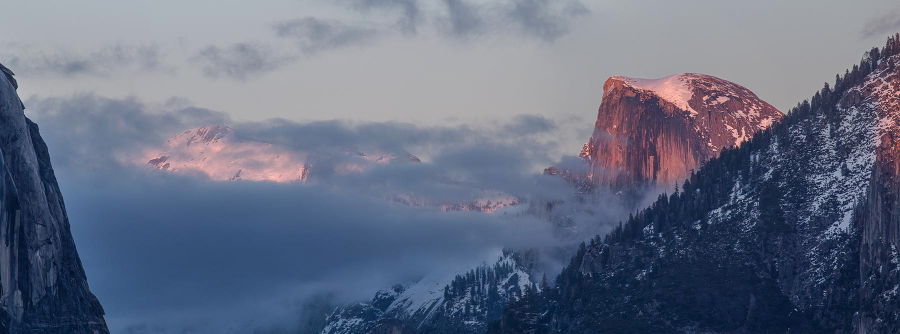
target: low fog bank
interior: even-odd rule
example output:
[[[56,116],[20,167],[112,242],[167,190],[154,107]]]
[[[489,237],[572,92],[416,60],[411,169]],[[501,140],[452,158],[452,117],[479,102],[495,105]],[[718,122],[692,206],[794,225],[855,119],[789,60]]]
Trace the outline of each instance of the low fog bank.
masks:
[[[225,113],[195,107],[177,98],[157,105],[133,99],[109,99],[88,94],[63,98],[32,98],[26,101],[27,115],[37,122],[49,147],[65,199],[76,241],[92,288],[105,307],[110,328],[116,333],[233,333],[294,331],[315,320],[331,305],[370,298],[373,292],[397,283],[410,282],[434,272],[458,270],[493,261],[502,248],[550,250],[544,260],[547,271],[557,270],[570,256],[564,250],[581,240],[610,229],[627,211],[618,205],[583,205],[573,202],[573,189],[560,178],[539,174],[543,166],[577,166],[575,157],[560,158],[559,152],[574,152],[573,147],[561,147],[560,139],[585,131],[591,124],[524,115],[490,125],[417,126],[405,123],[357,123],[341,121],[297,122],[282,120],[248,123],[233,122]],[[153,169],[138,159],[146,149],[157,147],[168,137],[186,129],[211,124],[228,124],[240,135],[309,152],[336,152],[348,148],[370,147],[404,150],[424,158],[422,163],[372,168],[353,175],[324,175],[310,184],[235,181],[215,183],[200,176],[177,175]],[[411,207],[384,200],[384,193],[419,194],[442,200],[460,200],[485,189],[506,193],[533,203],[561,203],[574,207],[564,217],[576,237],[560,238],[559,228],[540,215],[519,213],[489,215],[478,212],[444,212],[426,207]]]

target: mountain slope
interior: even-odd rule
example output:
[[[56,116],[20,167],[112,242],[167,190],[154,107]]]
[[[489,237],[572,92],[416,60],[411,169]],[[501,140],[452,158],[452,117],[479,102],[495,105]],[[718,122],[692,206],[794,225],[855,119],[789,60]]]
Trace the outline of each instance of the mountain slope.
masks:
[[[587,333],[598,332],[823,332],[894,333],[900,331],[898,252],[900,221],[898,146],[900,131],[900,35],[894,35],[883,49],[872,49],[857,66],[801,104],[781,122],[735,149],[727,150],[692,175],[679,193],[663,197],[603,239],[597,238],[580,250],[557,280],[557,287],[524,298],[504,311],[504,317],[491,328],[494,333],[543,332]]]
[[[628,190],[645,186],[659,186],[668,189],[688,176],[689,171],[719,154],[723,149],[742,143],[783,116],[779,111],[742,86],[713,76],[693,73],[683,73],[655,80],[615,76],[607,79],[593,135],[584,146],[580,155],[589,163],[588,179],[593,184]]]
[[[533,261],[528,254],[505,251],[493,265],[483,265],[454,277],[428,277],[408,286],[397,286],[377,293],[371,301],[338,308],[328,318],[322,334],[390,333],[484,333],[488,323],[498,318],[502,309],[508,302],[516,300],[529,291],[541,289],[532,275],[531,265]]]
[[[90,291],[70,233],[65,207],[51,166],[47,148],[39,133],[38,126],[25,117],[23,104],[16,93],[17,84],[7,68],[0,66],[3,74],[0,78],[0,168],[0,265],[0,333],[107,333],[102,307]]]
[[[744,141],[782,117],[779,112],[745,88],[721,79],[701,74],[682,74],[658,80],[650,80],[613,77],[607,80],[594,135],[582,155],[592,168],[588,175],[577,175],[571,171],[548,168],[546,174],[559,174],[578,185],[579,190],[600,186],[604,188],[614,186],[613,179],[603,179],[599,171],[612,168],[631,169],[632,161],[653,159],[658,153],[649,154],[646,147],[634,144],[625,146],[631,161],[616,160],[616,155],[609,147],[637,140],[648,140],[652,145],[649,151],[662,153],[670,142],[687,142],[692,143],[658,161],[663,168],[660,175],[683,180],[689,171],[708,159],[717,155],[719,150]],[[536,287],[530,291],[541,290],[526,268],[521,267],[515,277],[522,285],[515,289],[518,293],[479,294],[473,292],[490,290],[483,279],[447,281],[424,280],[411,286],[379,292],[372,301],[340,309],[329,318],[325,333],[365,333],[394,330],[401,332],[430,333],[480,333],[487,330],[487,324],[499,318],[501,309],[506,303],[518,300],[530,285]],[[591,223],[601,219],[588,213],[603,204],[603,210],[616,211],[608,201],[600,205],[601,199],[574,198],[569,203],[529,201],[528,213],[549,221],[558,229],[560,238],[584,238],[572,215],[591,215]],[[655,174],[636,175],[616,185],[638,191],[642,186],[655,185]],[[509,279],[512,272],[483,265],[462,276],[466,276],[485,271],[497,277]],[[397,300],[411,299],[420,301],[411,305],[382,307],[376,305],[393,305],[397,302],[386,302],[388,295]],[[444,285],[467,293],[439,295]],[[522,266],[511,253],[497,264],[510,262]],[[505,286],[502,282],[487,279],[490,284]],[[659,127],[659,122],[668,122],[670,126]],[[677,180],[659,179],[660,184]],[[688,155],[690,159],[669,157]]]

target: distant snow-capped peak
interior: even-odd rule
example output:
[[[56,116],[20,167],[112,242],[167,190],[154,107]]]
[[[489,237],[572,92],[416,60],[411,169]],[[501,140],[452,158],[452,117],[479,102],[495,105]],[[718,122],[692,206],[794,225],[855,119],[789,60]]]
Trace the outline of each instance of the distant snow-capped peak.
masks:
[[[221,125],[210,125],[198,128],[190,129],[169,138],[161,148],[149,151],[144,156],[143,161],[155,168],[179,174],[203,175],[214,181],[245,180],[249,181],[294,182],[306,182],[317,160],[313,153],[255,139],[236,136],[235,130],[230,127]],[[419,158],[407,152],[393,152],[382,150],[375,150],[368,152],[350,149],[334,151],[326,160],[323,156],[320,161],[329,160],[329,166],[318,166],[320,172],[343,174],[359,173],[374,165],[411,162],[415,163],[422,162]]]
[[[371,149],[364,152],[356,148],[334,149],[326,151],[307,152],[286,146],[238,135],[233,128],[222,125],[210,125],[184,131],[169,138],[162,147],[146,152],[140,162],[159,170],[177,174],[202,176],[215,181],[263,181],[283,183],[312,181],[318,182],[333,176],[341,177],[362,173],[377,166],[387,166],[421,163],[421,158],[402,150]],[[477,211],[485,213],[494,213],[520,203],[516,197],[497,191],[478,190],[472,187],[471,196],[455,199],[434,199],[425,194],[396,193],[394,189],[375,195],[392,202],[410,206],[435,208],[444,211]]]
[[[216,125],[187,130],[168,139],[161,149],[148,152],[145,156],[145,161],[155,168],[175,173],[203,174],[212,180],[220,181],[237,180],[283,182],[305,181],[309,174],[310,167],[307,154],[264,142],[252,140],[237,140],[232,127]]]

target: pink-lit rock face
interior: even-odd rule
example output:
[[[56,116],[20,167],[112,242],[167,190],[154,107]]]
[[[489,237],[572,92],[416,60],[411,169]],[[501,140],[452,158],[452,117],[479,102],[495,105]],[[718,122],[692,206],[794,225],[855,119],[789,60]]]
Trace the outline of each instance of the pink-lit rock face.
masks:
[[[204,175],[212,180],[221,181],[243,180],[252,181],[291,182],[303,182],[308,181],[313,170],[341,175],[359,173],[374,165],[382,165],[399,162],[420,162],[419,158],[409,153],[365,153],[349,150],[334,153],[328,157],[329,165],[316,165],[316,158],[306,152],[291,149],[283,146],[246,138],[239,138],[231,127],[224,126],[206,126],[199,128],[187,130],[168,139],[163,148],[147,152],[144,161],[155,168],[179,174]]]
[[[782,118],[783,114],[744,87],[722,79],[703,74],[685,73],[654,80],[614,76],[606,80],[593,136],[583,147],[580,156],[588,161],[590,168],[587,177],[591,184],[611,186],[615,189],[631,188],[643,185],[652,185],[670,187],[680,182],[694,169],[704,162],[716,156],[724,149],[741,143]]]
[[[233,129],[225,126],[206,126],[200,128],[188,130],[169,138],[162,150],[147,153],[147,163],[156,168],[176,173],[198,173],[216,181],[237,180],[287,182],[306,181],[310,168],[305,155],[272,144],[247,140],[236,140]]]

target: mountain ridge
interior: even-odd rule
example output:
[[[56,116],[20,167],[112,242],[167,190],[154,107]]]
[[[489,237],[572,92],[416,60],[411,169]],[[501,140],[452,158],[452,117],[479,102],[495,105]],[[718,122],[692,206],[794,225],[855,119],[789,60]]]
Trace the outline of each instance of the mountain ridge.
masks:
[[[399,289],[395,288],[379,291],[371,301],[339,308],[329,316],[323,334],[342,334],[396,331],[402,333],[481,333],[486,331],[489,323],[499,318],[502,305],[519,300],[525,294],[540,291],[546,282],[535,279],[537,272],[528,273],[528,256],[521,256],[529,251],[512,251],[497,263],[512,263],[518,270],[498,270],[494,267],[493,272],[517,272],[517,277],[527,283],[519,287],[519,293],[496,294],[490,298],[472,298],[473,291],[484,291],[484,282],[494,280],[482,278],[483,274],[474,274],[478,278],[419,282]],[[677,118],[677,126],[719,126],[708,131],[680,132],[676,134],[681,139],[692,135],[697,142],[709,139],[700,134],[729,131],[721,122],[691,123],[695,119],[708,119],[689,107],[680,109],[668,101],[661,102],[656,93],[647,91],[646,86],[654,84],[653,80],[612,77],[605,82],[604,100],[599,109],[594,138],[607,138],[601,134],[610,129],[617,129],[619,125],[626,124],[635,132],[647,132],[655,127],[650,123],[628,123],[630,117],[642,112],[657,118]],[[692,83],[681,85],[690,90],[690,94],[677,92],[669,95],[688,96],[685,103],[695,96],[693,88],[704,83],[706,88],[697,89],[697,100],[701,102],[727,96],[731,105],[714,108],[697,107],[708,113],[734,114],[737,121],[728,124],[743,124],[741,135],[748,138],[781,116],[779,112],[745,88],[718,78],[700,74],[682,74],[660,79],[668,82],[652,86],[658,89],[667,89],[676,81],[686,80]],[[575,194],[572,203],[550,202],[529,202],[527,214],[536,216],[553,224],[560,238],[577,238],[577,228],[569,216],[575,208],[590,210],[589,206],[608,204],[581,197],[598,188],[610,186],[590,179],[591,174],[583,175],[550,167],[544,173],[560,175],[576,186],[573,192],[587,192]],[[411,298],[428,302],[398,307],[394,306],[381,308],[374,306],[385,302],[385,296],[402,299]],[[430,289],[433,293],[441,288],[440,284],[457,293],[440,296],[421,292]],[[491,272],[491,266],[484,265],[462,274],[468,278],[472,273]],[[644,183],[629,183],[635,192],[643,191]],[[741,136],[736,136],[729,142],[724,142],[721,147],[729,147]],[[628,103],[615,105],[620,98],[633,99]],[[696,166],[687,165],[680,169],[686,171]],[[593,160],[583,155],[589,167]],[[599,155],[605,152],[595,150],[588,153]],[[643,87],[636,87],[637,80],[642,80]],[[396,305],[395,299],[391,299],[390,305]],[[638,113],[628,113],[632,108]],[[707,154],[713,157],[717,151]],[[765,122],[762,127],[753,127]],[[598,169],[604,166],[592,165]],[[638,116],[636,120],[646,120]]]
[[[799,103],[785,119],[737,148],[729,149],[691,175],[679,192],[663,197],[603,238],[597,237],[578,251],[552,288],[527,297],[505,309],[502,319],[492,325],[491,333],[537,332],[542,333],[581,333],[603,331],[684,332],[830,332],[885,333],[900,331],[900,311],[897,293],[900,280],[897,251],[900,204],[897,200],[898,176],[897,118],[900,113],[900,36],[891,36],[883,48],[869,50],[858,65],[836,77],[834,88],[827,84],[809,100]]]

